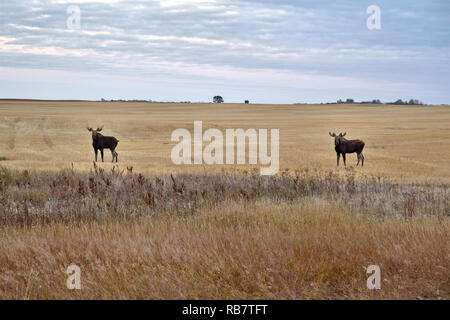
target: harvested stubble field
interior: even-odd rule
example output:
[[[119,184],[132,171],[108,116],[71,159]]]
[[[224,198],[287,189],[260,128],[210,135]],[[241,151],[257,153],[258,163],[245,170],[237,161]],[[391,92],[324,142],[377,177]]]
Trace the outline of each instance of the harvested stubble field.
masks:
[[[29,299],[106,299],[253,299],[449,299],[449,274],[450,189],[449,182],[450,110],[442,107],[288,106],[221,105],[1,101],[0,156],[7,157],[0,165],[0,298]],[[279,128],[281,173],[272,177],[261,177],[258,170],[245,167],[175,167],[170,162],[171,130],[182,127],[191,129],[194,120],[203,120],[205,127],[226,128]],[[336,169],[333,142],[327,131],[347,131],[349,136],[366,140],[366,167],[354,169],[355,157],[348,157],[349,167]],[[85,129],[86,125],[105,124],[105,133],[120,138],[118,167],[108,163],[93,166],[90,135]],[[72,262],[81,267],[82,290],[67,290],[65,270]],[[365,268],[375,264],[381,267],[382,290],[367,290]]]
[[[8,159],[0,163],[8,168],[50,170],[73,167],[77,170],[87,171],[91,169],[94,158],[91,135],[86,129],[87,125],[94,127],[104,125],[103,134],[115,136],[120,140],[117,150],[119,154],[119,166],[123,169],[129,166],[142,173],[199,172],[206,170],[239,170],[246,167],[222,166],[215,167],[193,166],[176,167],[169,158],[175,142],[170,141],[172,131],[178,128],[185,128],[192,132],[194,121],[203,121],[203,130],[216,127],[223,132],[227,128],[280,129],[280,170],[310,169],[327,171],[336,167],[334,141],[327,132],[347,132],[347,139],[363,139],[367,145],[364,151],[366,162],[363,172],[370,175],[385,176],[411,182],[430,181],[450,182],[450,108],[442,106],[303,105],[186,104],[162,103],[48,101],[0,100],[0,156]],[[348,164],[354,166],[356,162],[356,154],[348,155]],[[106,162],[111,162],[111,153],[105,151]],[[105,163],[104,168],[111,168],[111,163]]]

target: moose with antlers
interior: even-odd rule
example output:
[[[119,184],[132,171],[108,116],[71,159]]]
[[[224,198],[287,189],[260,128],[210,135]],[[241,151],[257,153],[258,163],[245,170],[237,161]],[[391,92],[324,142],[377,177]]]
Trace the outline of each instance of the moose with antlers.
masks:
[[[335,138],[335,150],[337,154],[337,164],[339,167],[339,163],[340,155],[342,154],[345,167],[346,163],[346,153],[357,153],[357,167],[361,161],[364,167],[364,157],[362,153],[364,148],[365,144],[362,140],[348,140],[343,137],[347,134],[346,133],[337,135],[334,132],[333,135],[330,131],[329,135]]]
[[[110,150],[112,154],[112,161],[113,163],[115,159],[117,163],[118,161],[118,154],[115,150],[119,141],[115,137],[107,136],[103,136],[103,135],[99,133],[103,129],[103,125],[95,130],[89,127],[86,127],[88,131],[92,132],[93,147],[95,152],[95,160],[97,163],[98,150],[100,150],[102,161],[103,163],[104,153],[104,149],[110,149]]]

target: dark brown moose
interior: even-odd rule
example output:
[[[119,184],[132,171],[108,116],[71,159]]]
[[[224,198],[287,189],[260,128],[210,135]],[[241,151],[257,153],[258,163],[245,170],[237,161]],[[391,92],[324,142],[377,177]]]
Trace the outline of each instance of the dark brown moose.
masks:
[[[335,150],[337,154],[337,164],[339,167],[339,162],[340,156],[342,153],[344,164],[346,166],[346,153],[357,153],[357,160],[358,158],[357,167],[361,161],[363,167],[364,165],[364,157],[362,152],[364,148],[365,144],[362,140],[348,140],[343,137],[347,134],[346,133],[337,135],[334,132],[333,135],[330,131],[329,135],[335,138]]]
[[[112,154],[112,161],[113,163],[115,159],[117,163],[118,161],[118,154],[115,150],[119,141],[115,137],[105,136],[99,133],[103,128],[103,127],[104,126],[100,127],[95,130],[87,126],[87,130],[92,132],[93,147],[95,152],[95,160],[97,163],[98,150],[100,150],[102,161],[103,163],[104,153],[104,149],[110,149],[110,150]]]

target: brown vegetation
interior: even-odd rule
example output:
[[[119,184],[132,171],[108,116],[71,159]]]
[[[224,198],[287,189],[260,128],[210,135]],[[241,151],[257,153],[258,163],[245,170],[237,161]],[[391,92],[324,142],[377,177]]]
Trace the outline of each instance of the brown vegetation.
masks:
[[[180,174],[176,176],[148,176],[132,173],[131,169],[126,173],[114,167],[108,172],[94,164],[94,169],[89,173],[81,173],[70,170],[46,173],[10,170],[5,168],[0,168],[0,212],[0,224],[28,226],[38,223],[45,224],[57,222],[72,223],[133,220],[158,215],[181,216],[197,214],[205,210],[226,206],[230,203],[237,202],[250,206],[261,202],[276,205],[294,201],[328,203],[353,213],[377,217],[407,218],[428,216],[445,217],[450,216],[450,186],[445,184],[401,184],[382,177],[355,177],[354,170],[349,169],[343,179],[330,170],[326,176],[307,171],[288,172],[272,177],[260,176],[257,169],[250,173],[240,175],[226,172],[213,174]]]
[[[450,108],[436,106],[306,105],[185,104],[0,100],[0,107],[0,298],[29,299],[183,299],[187,298],[226,299],[449,299],[450,161]],[[175,166],[170,159],[172,130],[179,128],[191,129],[195,120],[202,120],[204,128],[280,128],[280,173],[272,177],[260,177],[259,169],[246,166]],[[118,148],[121,158],[119,164],[101,163],[93,167],[92,140],[83,128],[102,124],[121,141]],[[355,168],[356,156],[349,158],[348,168],[336,168],[334,145],[327,134],[331,131],[348,131],[349,138],[361,138],[366,143],[364,168]],[[65,269],[73,262],[81,267],[81,290],[67,290]],[[381,266],[382,290],[368,290],[366,268],[373,264]]]
[[[105,125],[108,134],[121,140],[116,150],[120,155],[119,167],[134,166],[134,171],[147,174],[166,174],[172,172],[203,172],[204,166],[175,166],[169,157],[176,142],[171,142],[171,133],[178,128],[186,128],[192,132],[194,121],[202,120],[204,131],[210,128],[217,128],[222,131],[228,128],[280,129],[280,170],[288,168],[292,170],[315,169],[325,172],[336,166],[336,155],[333,142],[327,132],[347,132],[347,139],[360,139],[365,142],[364,155],[365,159],[364,168],[357,171],[378,176],[387,176],[402,182],[431,181],[450,183],[450,108],[443,106],[397,106],[375,105],[288,105],[167,103],[43,101],[0,100],[0,156],[6,157],[7,161],[1,161],[2,166],[15,169],[57,170],[74,166],[75,170],[88,172],[91,168],[94,157],[92,150],[92,139],[85,131],[86,125],[94,126]],[[218,166],[207,166],[207,170],[221,170],[250,169],[240,166]],[[348,165],[355,166],[357,161],[356,155],[348,155]],[[113,165],[106,163],[100,166],[109,169]]]
[[[448,240],[450,203],[449,186],[444,184],[400,184],[381,177],[356,177],[350,168],[343,178],[330,171],[327,176],[307,171],[285,173],[274,177],[264,177],[251,173],[239,175],[229,173],[150,176],[128,172],[108,171],[95,167],[89,174],[68,170],[53,172],[18,171],[2,168],[0,172],[0,298],[34,299],[38,298],[153,299],[203,298],[208,299],[322,299],[449,298]],[[72,291],[65,288],[66,268],[73,262],[81,267],[82,290]],[[372,264],[380,265],[382,273],[382,290],[367,290],[365,268]]]

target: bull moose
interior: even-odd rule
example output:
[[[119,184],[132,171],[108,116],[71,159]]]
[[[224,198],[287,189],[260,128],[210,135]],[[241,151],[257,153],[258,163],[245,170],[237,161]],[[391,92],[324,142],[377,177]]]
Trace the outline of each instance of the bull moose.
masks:
[[[363,167],[364,165],[364,157],[362,152],[364,148],[365,144],[362,140],[348,140],[343,137],[347,134],[346,133],[337,135],[334,132],[333,135],[330,131],[329,135],[335,138],[335,150],[337,154],[337,164],[339,167],[339,163],[340,155],[342,154],[345,167],[346,163],[346,153],[357,153],[357,167],[361,161]]]
[[[99,127],[95,130],[89,127],[86,127],[88,131],[92,132],[93,147],[95,152],[95,160],[97,163],[98,150],[100,150],[102,161],[103,163],[104,153],[104,149],[110,149],[110,150],[112,154],[112,161],[113,163],[115,159],[117,163],[118,161],[118,154],[115,150],[119,141],[114,137],[108,136],[104,136],[98,132],[103,130],[103,126]]]

